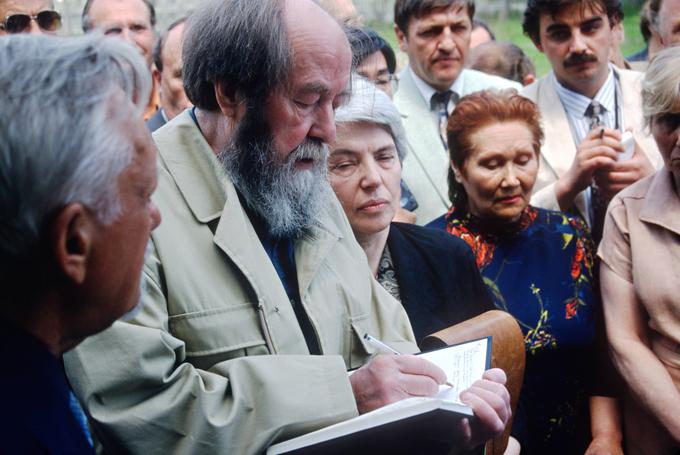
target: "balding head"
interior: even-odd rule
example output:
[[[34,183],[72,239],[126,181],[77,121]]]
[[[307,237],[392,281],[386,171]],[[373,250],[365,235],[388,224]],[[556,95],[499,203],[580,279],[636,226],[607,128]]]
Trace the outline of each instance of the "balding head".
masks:
[[[152,62],[152,51],[155,39],[155,33],[154,28],[156,20],[154,6],[147,0],[87,0],[82,13],[82,26],[84,33],[97,28],[110,36],[118,36],[136,47],[144,57],[150,69]]]

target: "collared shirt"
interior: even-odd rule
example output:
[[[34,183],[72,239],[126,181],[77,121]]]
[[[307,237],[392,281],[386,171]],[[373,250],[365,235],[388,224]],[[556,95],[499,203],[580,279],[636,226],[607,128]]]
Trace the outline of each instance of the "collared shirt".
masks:
[[[592,99],[565,87],[557,80],[555,74],[551,71],[551,77],[556,91],[564,109],[569,122],[574,142],[578,146],[590,130],[590,120],[586,115],[586,111],[593,100],[598,101],[602,107],[601,121],[607,128],[624,130],[623,114],[620,88],[613,70],[610,65],[608,77],[605,82]],[[592,222],[592,193],[589,186],[586,190],[586,213],[590,214]]]
[[[414,72],[410,66],[408,68],[417,88],[429,106],[433,94],[437,93],[437,90],[424,81]],[[450,90],[460,96],[463,92],[464,84],[463,69],[449,89]],[[449,114],[452,112],[455,105],[454,97],[452,97],[449,102],[447,108]]]
[[[602,118],[602,122],[606,127],[623,131],[625,127],[623,123],[622,106],[620,91],[613,70],[610,68],[608,76],[604,84],[592,99],[588,97],[564,87],[557,79],[553,71],[551,74],[555,89],[565,110],[568,119],[570,124],[575,143],[578,145],[588,133],[590,129],[590,120],[585,114],[588,107],[593,100],[598,101],[603,108]]]

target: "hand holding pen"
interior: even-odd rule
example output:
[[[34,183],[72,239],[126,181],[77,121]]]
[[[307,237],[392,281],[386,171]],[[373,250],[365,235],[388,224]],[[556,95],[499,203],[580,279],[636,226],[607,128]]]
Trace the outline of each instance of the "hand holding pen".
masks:
[[[383,351],[389,353],[396,355],[401,355],[400,352],[392,348],[383,342],[367,333],[365,333],[363,337],[366,342]],[[454,387],[448,380],[444,384],[450,387]]]

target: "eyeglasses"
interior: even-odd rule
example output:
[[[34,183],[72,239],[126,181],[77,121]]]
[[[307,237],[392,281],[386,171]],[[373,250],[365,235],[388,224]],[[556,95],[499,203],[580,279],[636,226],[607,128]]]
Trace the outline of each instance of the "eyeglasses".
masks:
[[[50,10],[40,11],[37,15],[32,16],[27,14],[14,14],[6,17],[3,22],[0,22],[0,30],[4,30],[11,34],[15,34],[24,32],[30,27],[30,23],[33,19],[43,31],[52,32],[58,30],[61,26],[61,15],[55,11]]]
[[[393,92],[397,90],[399,81],[398,77],[394,74],[390,74],[386,76],[382,75],[372,82],[377,86],[384,89],[389,86],[391,86]]]

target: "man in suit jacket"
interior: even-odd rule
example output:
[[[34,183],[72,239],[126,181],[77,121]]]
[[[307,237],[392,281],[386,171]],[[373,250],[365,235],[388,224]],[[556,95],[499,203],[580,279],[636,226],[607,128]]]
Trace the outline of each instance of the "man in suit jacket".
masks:
[[[417,223],[424,224],[443,214],[449,207],[447,175],[449,162],[444,130],[448,115],[453,109],[456,99],[473,92],[489,88],[521,88],[520,84],[495,76],[463,68],[468,53],[475,6],[473,0],[451,0],[447,2],[427,0],[398,0],[395,4],[395,30],[401,49],[409,55],[409,65],[401,72],[399,88],[394,98],[395,103],[404,116],[404,123],[411,149],[403,164],[403,178],[418,202]],[[454,92],[446,102],[438,103],[432,99],[449,91]]]
[[[156,149],[141,119],[152,83],[142,57],[127,44],[96,35],[83,37],[54,39],[46,36],[10,36],[0,39],[0,61],[12,63],[0,69],[0,92],[4,93],[0,113],[0,255],[0,355],[4,361],[0,384],[4,392],[0,398],[0,452],[15,454],[95,454],[85,432],[84,415],[79,411],[63,370],[62,355],[92,335],[109,327],[115,320],[139,308],[143,260],[150,233],[161,222],[158,210],[148,197],[156,188]]]
[[[171,24],[168,29],[158,40],[153,51],[154,67],[152,74],[158,90],[160,106],[156,112],[147,122],[148,129],[153,132],[175,117],[191,105],[184,90],[182,72],[182,46],[185,27],[186,17],[183,17]]]
[[[572,210],[591,224],[595,215],[591,187],[594,182],[606,201],[619,191],[642,177],[652,173],[661,160],[654,142],[643,130],[640,91],[641,73],[614,68],[607,60],[612,39],[612,27],[623,18],[620,1],[616,0],[602,0],[595,6],[584,6],[579,2],[557,1],[554,9],[547,11],[540,1],[529,0],[525,14],[524,31],[551,63],[552,72],[524,89],[523,94],[537,103],[542,117],[545,139],[541,152],[539,171],[532,202],[536,206],[556,210]],[[622,132],[631,130],[635,140],[635,152],[629,159],[623,155]],[[589,113],[594,101],[598,102],[600,114],[596,122]]]

